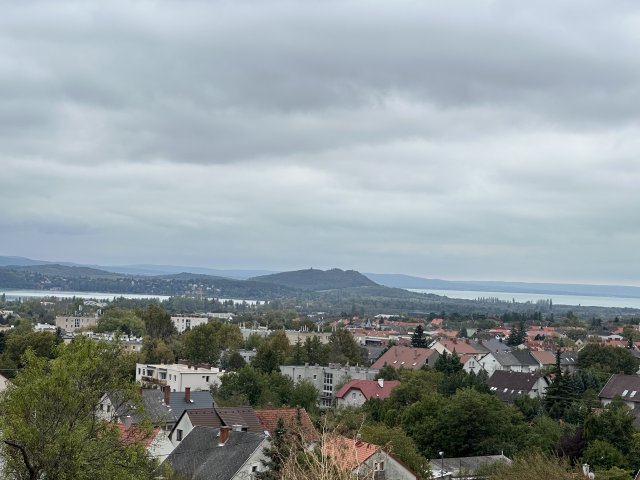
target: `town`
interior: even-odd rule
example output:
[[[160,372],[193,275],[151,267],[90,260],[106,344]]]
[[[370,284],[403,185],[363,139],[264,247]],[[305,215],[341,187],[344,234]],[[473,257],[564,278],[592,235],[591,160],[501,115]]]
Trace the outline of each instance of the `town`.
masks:
[[[168,311],[170,303],[117,299],[112,301],[57,298],[7,300],[2,297],[0,342],[2,463],[5,474],[21,478],[50,478],[63,469],[69,472],[87,469],[102,478],[233,479],[251,478],[278,479],[331,471],[334,478],[417,479],[514,479],[520,470],[560,479],[592,474],[598,478],[631,479],[640,468],[640,316],[582,319],[571,312],[562,318],[545,317],[536,311],[495,316],[432,313],[427,315],[299,313],[280,309],[266,301],[239,306],[230,301],[220,312]],[[64,461],[52,452],[74,451]],[[109,464],[109,454],[122,460]],[[73,435],[63,433],[73,424]]]

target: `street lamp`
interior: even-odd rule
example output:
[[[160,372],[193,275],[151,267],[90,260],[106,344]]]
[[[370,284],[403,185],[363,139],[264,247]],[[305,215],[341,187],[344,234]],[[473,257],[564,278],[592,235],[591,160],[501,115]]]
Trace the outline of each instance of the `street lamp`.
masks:
[[[441,478],[444,478],[444,452],[442,451],[440,451],[439,454],[441,458]]]

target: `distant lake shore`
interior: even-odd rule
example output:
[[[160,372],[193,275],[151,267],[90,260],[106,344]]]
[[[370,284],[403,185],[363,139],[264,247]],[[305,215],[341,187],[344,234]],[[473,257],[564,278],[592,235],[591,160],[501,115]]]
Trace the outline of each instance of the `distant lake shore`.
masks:
[[[525,303],[529,302],[533,304],[540,300],[551,300],[554,305],[564,305],[583,306],[625,308],[636,308],[640,309],[640,298],[593,296],[567,295],[555,294],[525,293],[496,292],[492,291],[478,291],[427,289],[407,289],[408,291],[420,293],[427,293],[454,298],[473,300],[480,298],[496,298],[503,301],[514,301],[520,303]]]

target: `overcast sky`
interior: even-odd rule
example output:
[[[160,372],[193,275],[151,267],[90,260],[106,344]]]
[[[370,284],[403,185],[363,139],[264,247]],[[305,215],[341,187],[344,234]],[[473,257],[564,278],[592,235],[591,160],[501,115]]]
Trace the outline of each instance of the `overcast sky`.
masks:
[[[101,264],[156,263],[225,268],[352,268],[367,272],[415,274],[433,278],[640,284],[640,6],[637,1],[409,1],[255,0],[58,2],[0,2],[0,254]]]

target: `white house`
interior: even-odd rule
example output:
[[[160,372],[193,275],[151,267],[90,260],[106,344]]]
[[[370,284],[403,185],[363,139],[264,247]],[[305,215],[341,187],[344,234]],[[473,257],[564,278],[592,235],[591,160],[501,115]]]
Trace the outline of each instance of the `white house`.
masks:
[[[401,383],[398,380],[386,381],[382,378],[377,380],[351,380],[344,384],[340,390],[336,394],[336,404],[338,407],[355,406],[360,406],[370,399],[375,398],[383,400],[389,397],[393,389]]]
[[[220,384],[220,376],[224,374],[224,371],[216,367],[178,363],[179,364],[142,364],[138,363],[136,366],[136,381],[145,384],[168,385],[172,392],[184,391],[188,387],[192,391],[209,390],[211,386]]]

